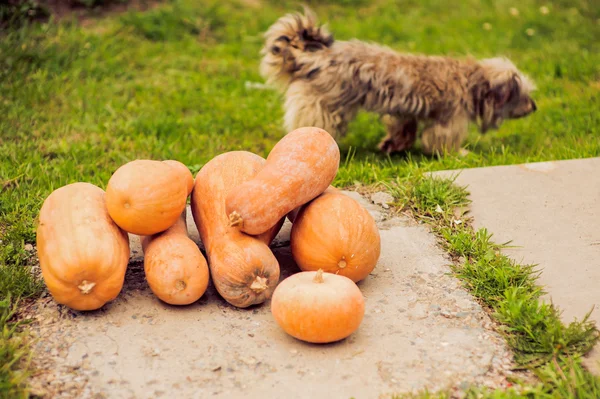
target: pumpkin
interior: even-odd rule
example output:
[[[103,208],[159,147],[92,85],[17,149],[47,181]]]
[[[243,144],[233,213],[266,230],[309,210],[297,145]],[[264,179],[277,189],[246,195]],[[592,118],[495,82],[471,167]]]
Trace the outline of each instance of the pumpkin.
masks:
[[[288,334],[300,340],[312,343],[328,343],[338,341],[349,336],[358,329],[362,321],[365,310],[364,297],[354,282],[346,277],[323,272],[320,270],[316,272],[301,272],[288,277],[279,284],[274,293],[271,302],[271,312],[278,325]]]
[[[165,231],[152,236],[146,236],[142,238],[142,248],[144,252],[144,268],[147,281],[153,293],[164,302],[174,305],[186,305],[197,301],[205,292],[208,286],[209,274],[207,263],[199,248],[188,236],[185,214],[185,210],[175,224]]]
[[[300,206],[291,211],[287,216],[288,220],[293,224],[295,220],[302,207],[307,204],[304,204]],[[339,192],[339,190],[333,186],[329,186],[324,192],[324,193],[331,192]]]
[[[327,191],[314,200],[302,207],[292,226],[290,241],[293,258],[302,271],[315,271],[321,269],[326,272],[337,274],[347,277],[356,282],[365,278],[374,268],[379,258],[381,245],[379,231],[373,217],[357,201],[338,191]]]
[[[181,178],[181,171],[163,162],[151,160],[136,160],[127,163],[118,168],[110,178],[107,186],[106,195],[107,208],[111,217],[121,228],[130,233],[138,235],[152,235],[165,230],[173,225],[185,208],[187,199],[187,182]]]
[[[187,196],[191,193],[194,183],[194,179],[192,174],[188,167],[182,163],[176,160],[165,160],[163,162],[175,168],[179,171],[181,179],[185,181],[187,188]]]
[[[97,186],[87,183],[80,182],[70,184],[57,189],[46,198],[40,210],[36,241],[40,265],[44,282],[55,301],[76,310],[94,310],[115,299],[122,289],[130,252],[128,235],[113,222],[106,209],[105,192]]]
[[[280,270],[277,260],[267,245],[256,238],[237,231],[232,231],[223,238],[215,241],[208,253],[210,269],[213,282],[218,292],[227,302],[236,307],[243,308],[263,303],[270,298],[279,281]]]
[[[265,167],[253,178],[233,189],[226,199],[226,210],[232,226],[238,226],[243,232],[253,235],[261,234],[268,230],[295,208],[306,203],[325,191],[334,178],[339,167],[340,154],[338,146],[330,134],[321,129],[313,127],[303,127],[290,132],[276,144],[268,156]]]
[[[192,213],[202,241],[206,249],[211,277],[218,292],[230,304],[242,308],[261,303],[270,298],[279,280],[279,265],[268,245],[277,233],[283,222],[283,218],[271,229],[259,236],[250,236],[229,225],[229,220],[225,211],[225,198],[231,190],[256,175],[264,166],[265,160],[259,156],[246,151],[234,151],[221,154],[205,164],[196,176],[191,198]]]

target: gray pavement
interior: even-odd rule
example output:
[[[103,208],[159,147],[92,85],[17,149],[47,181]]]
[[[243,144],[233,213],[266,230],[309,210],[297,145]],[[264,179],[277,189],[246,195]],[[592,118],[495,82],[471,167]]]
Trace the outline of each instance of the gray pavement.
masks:
[[[563,311],[562,317],[566,323],[581,318],[594,307],[591,317],[596,323],[600,323],[600,158],[490,167],[440,172],[436,175],[449,176],[458,175],[455,183],[467,187],[472,201],[471,208],[475,228],[485,227],[494,235],[493,240],[498,243],[512,240],[511,244],[518,247],[506,249],[505,253],[518,261],[529,264],[537,264],[541,274],[539,281],[549,294],[544,298],[551,301]],[[597,347],[585,362],[593,372],[599,373],[600,352]]]

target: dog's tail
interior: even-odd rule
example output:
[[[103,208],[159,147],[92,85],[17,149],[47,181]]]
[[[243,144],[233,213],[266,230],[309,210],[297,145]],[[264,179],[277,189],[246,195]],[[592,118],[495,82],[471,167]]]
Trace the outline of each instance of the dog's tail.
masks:
[[[297,70],[302,66],[298,59],[305,53],[319,51],[331,46],[334,41],[333,37],[324,26],[319,26],[316,16],[306,7],[304,14],[296,13],[283,16],[272,25],[265,34],[265,45],[261,52],[263,56],[260,67],[260,74],[266,79],[267,83],[282,86],[287,85]]]

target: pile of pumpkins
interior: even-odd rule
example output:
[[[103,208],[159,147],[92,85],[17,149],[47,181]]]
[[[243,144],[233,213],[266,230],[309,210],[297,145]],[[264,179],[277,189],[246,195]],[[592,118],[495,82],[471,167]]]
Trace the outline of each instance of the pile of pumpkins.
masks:
[[[290,132],[276,144],[266,159],[247,151],[234,151],[220,154],[203,166],[194,179],[188,168],[178,161],[134,160],[119,167],[110,178],[105,191],[92,184],[80,182],[58,188],[46,198],[40,211],[37,232],[37,247],[43,278],[50,293],[57,302],[76,310],[93,310],[116,298],[122,289],[130,253],[128,233],[141,236],[146,279],[153,293],[164,302],[175,305],[185,305],[197,301],[206,291],[210,278],[219,294],[232,305],[243,308],[262,303],[271,297],[271,311],[276,321],[285,332],[301,340],[316,343],[333,342],[347,337],[359,327],[364,315],[364,299],[356,283],[366,277],[374,268],[380,255],[380,235],[374,219],[359,203],[331,186],[339,167],[340,153],[337,144],[328,132],[315,127],[304,127]],[[279,265],[269,246],[279,231],[286,217],[292,222],[291,249],[295,261],[302,271],[291,276],[279,283],[280,273]],[[206,251],[207,259],[188,235],[185,217],[187,200],[190,195],[193,218]]]

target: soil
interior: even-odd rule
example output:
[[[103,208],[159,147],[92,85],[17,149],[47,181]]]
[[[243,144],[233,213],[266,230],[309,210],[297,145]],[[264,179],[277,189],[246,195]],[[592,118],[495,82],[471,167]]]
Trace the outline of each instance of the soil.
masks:
[[[285,334],[272,318],[268,302],[250,309],[236,309],[222,300],[212,286],[197,303],[183,307],[167,306],[152,294],[145,281],[138,237],[131,236],[132,254],[123,291],[115,301],[94,312],[75,312],[55,303],[48,295],[31,304],[27,312],[34,321],[29,329],[35,341],[33,362],[36,372],[31,381],[35,394],[45,398],[109,398],[190,397],[241,398],[263,397],[312,398],[348,397],[367,398],[388,397],[396,393],[450,389],[457,397],[470,385],[506,388],[513,367],[511,354],[486,313],[450,273],[450,260],[436,244],[435,237],[424,227],[407,218],[390,215],[387,210],[368,201],[356,193],[347,192],[368,208],[380,227],[383,251],[377,267],[359,286],[366,299],[365,317],[358,331],[340,342],[324,345],[307,344]],[[289,249],[290,226],[287,222],[272,246],[281,266],[281,280],[298,271]],[[199,240],[192,217],[188,214],[188,227],[192,238]],[[375,196],[377,202],[385,204],[386,200]]]

